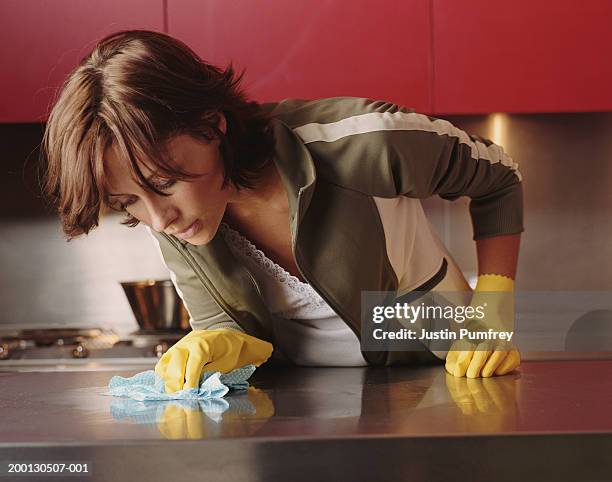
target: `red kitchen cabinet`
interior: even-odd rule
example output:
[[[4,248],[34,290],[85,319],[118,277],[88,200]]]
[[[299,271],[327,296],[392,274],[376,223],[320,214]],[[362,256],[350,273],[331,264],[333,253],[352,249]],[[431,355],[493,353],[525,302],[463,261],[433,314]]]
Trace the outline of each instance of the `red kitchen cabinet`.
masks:
[[[370,0],[291,0],[232,1],[228,0],[168,0],[168,32],[193,47],[202,58],[223,68],[231,60],[238,68],[246,68],[244,85],[251,96],[260,101],[273,101],[289,97],[312,98],[339,96],[361,96],[388,100],[410,106],[422,111],[431,111],[430,19],[429,0],[378,1]]]
[[[525,112],[612,111],[612,29],[610,25],[612,17],[612,0],[525,0],[503,1],[479,0],[432,0],[434,77],[433,82],[433,106],[435,114],[464,114],[498,112]]]
[[[66,76],[93,47],[97,40],[113,32],[124,29],[143,28],[160,31],[164,30],[164,19],[163,0],[132,0],[125,2],[120,0],[97,2],[77,0],[1,0],[0,5],[0,28],[4,40],[0,45],[0,56],[2,72],[0,76],[0,123],[39,122],[44,121],[55,92],[61,85]]]

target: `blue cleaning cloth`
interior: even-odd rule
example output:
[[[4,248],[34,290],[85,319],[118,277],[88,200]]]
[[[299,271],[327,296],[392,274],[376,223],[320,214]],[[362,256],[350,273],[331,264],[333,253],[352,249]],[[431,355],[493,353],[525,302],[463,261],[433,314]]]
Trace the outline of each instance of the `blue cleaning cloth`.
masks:
[[[128,398],[117,398],[111,401],[110,412],[113,418],[117,420],[128,420],[137,424],[149,424],[164,421],[164,417],[167,406],[172,405],[190,411],[200,411],[208,418],[217,423],[222,420],[222,416],[228,409],[237,414],[248,415],[256,414],[256,409],[249,399],[246,391],[241,391],[226,399],[222,398],[213,398],[205,400],[183,400],[161,401],[138,401]]]
[[[225,374],[218,372],[204,372],[197,388],[186,389],[171,393],[166,393],[164,381],[152,370],[145,371],[128,378],[114,375],[109,382],[108,389],[104,394],[120,397],[125,397],[140,401],[194,400],[206,400],[224,397],[230,389],[235,390],[243,390],[249,387],[247,380],[257,368],[251,364],[234,370]]]
[[[163,420],[165,411],[168,405],[173,405],[189,411],[200,411],[214,421],[220,421],[223,413],[233,405],[222,398],[213,398],[206,400],[183,400],[161,401],[138,401],[128,398],[117,398],[111,402],[110,408],[110,412],[113,418],[117,420],[122,420],[127,419],[138,424],[150,424]]]

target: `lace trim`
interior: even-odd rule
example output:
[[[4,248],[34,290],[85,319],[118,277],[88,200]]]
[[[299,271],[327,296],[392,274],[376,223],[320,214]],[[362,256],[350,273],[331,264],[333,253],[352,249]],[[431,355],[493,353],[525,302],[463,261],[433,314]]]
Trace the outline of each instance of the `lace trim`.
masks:
[[[267,273],[279,282],[287,286],[296,292],[305,295],[307,303],[314,309],[326,304],[325,300],[314,290],[310,284],[302,282],[300,279],[292,275],[281,266],[269,259],[265,254],[246,238],[225,223],[221,223],[219,227],[226,240],[230,243],[242,254],[248,258],[253,262],[264,268]],[[296,311],[292,308],[291,312]]]

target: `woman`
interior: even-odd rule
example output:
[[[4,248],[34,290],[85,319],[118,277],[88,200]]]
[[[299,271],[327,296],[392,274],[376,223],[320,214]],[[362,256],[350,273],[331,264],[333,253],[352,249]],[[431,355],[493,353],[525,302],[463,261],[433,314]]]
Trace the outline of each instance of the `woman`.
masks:
[[[446,369],[455,376],[477,377],[506,374],[519,365],[519,352],[507,346],[470,346],[441,353],[424,350],[362,350],[361,293],[367,291],[390,292],[398,296],[432,290],[467,291],[470,287],[427,221],[418,199],[436,194],[448,200],[469,195],[480,274],[476,291],[512,292],[522,225],[522,186],[516,164],[500,148],[486,139],[469,135],[448,123],[384,101],[345,97],[309,101],[293,99],[262,105],[247,100],[230,65],[224,72],[204,62],[184,44],[162,33],[126,30],[104,38],[68,77],[48,119],[43,145],[47,166],[45,193],[56,203],[68,239],[90,232],[97,225],[100,211],[106,207],[126,213],[126,226],[144,223],[152,236],[189,313],[193,330],[164,355],[156,367],[170,391],[196,386],[202,369],[227,371],[247,363],[262,364],[273,352],[276,358],[304,365],[327,366],[385,365],[429,362],[446,358]]]

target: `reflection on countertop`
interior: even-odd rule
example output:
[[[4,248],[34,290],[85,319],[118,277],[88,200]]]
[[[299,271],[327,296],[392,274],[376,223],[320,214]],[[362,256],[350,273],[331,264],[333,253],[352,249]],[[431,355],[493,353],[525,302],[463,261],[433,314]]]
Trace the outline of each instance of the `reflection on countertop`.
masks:
[[[612,419],[609,415],[609,401],[612,397],[612,385],[601,382],[612,378],[612,361],[579,361],[575,362],[524,362],[519,371],[506,376],[483,379],[456,378],[447,374],[442,366],[419,367],[345,368],[260,367],[251,378],[249,390],[232,392],[223,399],[204,402],[142,402],[102,395],[110,378],[114,374],[131,377],[136,371],[115,372],[0,373],[0,444],[26,443],[107,442],[132,440],[199,439],[249,437],[275,438],[404,437],[612,431]]]
[[[114,480],[181,481],[274,481],[311,482],[315,480],[396,482],[400,480],[452,481],[497,480],[608,480],[612,469],[612,417],[610,413],[612,361],[591,360],[587,361],[524,362],[517,373],[485,380],[457,378],[447,375],[442,366],[370,368],[310,368],[262,366],[252,376],[249,389],[229,394],[224,398],[197,404],[157,402],[153,405],[102,395],[112,375],[132,376],[137,371],[103,372],[0,372],[0,472],[4,461],[65,461],[86,463],[91,470],[86,478],[73,478],[90,482]]]

